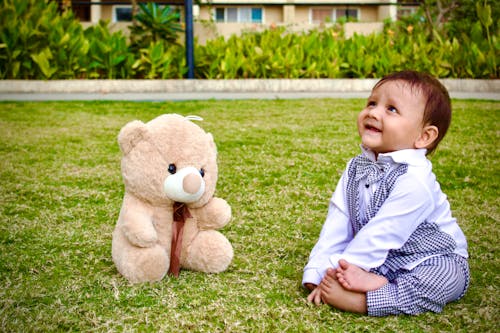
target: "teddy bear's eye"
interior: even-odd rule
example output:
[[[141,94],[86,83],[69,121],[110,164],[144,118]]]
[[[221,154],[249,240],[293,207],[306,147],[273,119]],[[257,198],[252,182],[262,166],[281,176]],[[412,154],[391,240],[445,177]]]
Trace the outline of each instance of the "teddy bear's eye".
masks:
[[[175,174],[176,172],[176,168],[175,164],[170,164],[168,167],[168,172],[171,174]]]
[[[203,178],[205,174],[205,171],[202,167],[200,170],[200,174]]]

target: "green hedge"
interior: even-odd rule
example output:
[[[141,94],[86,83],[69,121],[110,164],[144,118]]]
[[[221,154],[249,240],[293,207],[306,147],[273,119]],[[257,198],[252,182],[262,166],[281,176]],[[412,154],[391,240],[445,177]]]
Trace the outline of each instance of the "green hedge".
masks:
[[[206,46],[197,46],[195,50],[196,74],[199,78],[217,78],[221,79],[250,78],[376,78],[394,71],[410,68],[428,72],[440,78],[498,78],[500,44],[496,36],[485,38],[484,27],[479,21],[475,23],[470,34],[446,39],[435,30],[429,35],[422,23],[412,24],[406,22],[386,23],[383,33],[364,35],[355,35],[350,38],[345,38],[340,27],[334,27],[324,30],[315,30],[304,33],[288,33],[284,28],[267,30],[261,33],[245,33],[240,36],[233,36],[226,41],[221,37],[207,42]]]
[[[383,33],[345,38],[341,24],[324,30],[318,29],[302,33],[292,33],[283,28],[270,29],[259,33],[245,33],[225,39],[221,37],[209,41],[204,45],[195,44],[195,77],[205,79],[274,78],[376,78],[393,71],[409,68],[428,72],[442,78],[498,78],[500,46],[497,36],[491,32],[491,12],[478,5],[478,15],[481,19],[476,22],[470,32],[457,37],[446,37],[436,31],[429,35],[422,23],[405,21],[386,23]],[[146,47],[136,50],[122,32],[110,33],[106,21],[85,30],[71,12],[58,13],[56,2],[29,0],[1,0],[0,17],[0,79],[53,79],[96,78],[113,79],[154,78],[171,79],[182,78],[187,72],[184,47],[166,40],[153,41]]]
[[[102,21],[97,25],[84,29],[71,11],[59,13],[57,3],[37,0],[1,0],[0,15],[0,79],[73,79],[78,78],[107,79],[154,78],[182,78],[186,70],[182,47],[165,41],[153,43],[147,48],[132,52],[128,38],[120,31],[111,33],[106,22]]]

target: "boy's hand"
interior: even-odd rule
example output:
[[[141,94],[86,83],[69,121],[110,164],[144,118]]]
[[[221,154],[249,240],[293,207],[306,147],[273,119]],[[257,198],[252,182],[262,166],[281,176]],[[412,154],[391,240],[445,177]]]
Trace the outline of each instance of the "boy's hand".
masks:
[[[318,286],[312,283],[305,283],[304,286],[310,291],[314,290],[314,289]]]
[[[321,292],[319,288],[317,288],[317,286],[309,284],[313,287],[311,288],[314,288],[308,296],[307,299],[309,302],[313,303],[318,306],[321,304]],[[309,285],[308,287],[306,283],[306,286],[309,290]]]

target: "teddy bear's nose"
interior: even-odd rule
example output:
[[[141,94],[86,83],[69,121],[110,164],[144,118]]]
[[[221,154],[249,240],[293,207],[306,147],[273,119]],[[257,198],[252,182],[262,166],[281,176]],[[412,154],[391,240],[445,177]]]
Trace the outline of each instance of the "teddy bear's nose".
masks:
[[[189,173],[191,174],[186,175],[183,180],[183,188],[185,192],[192,194],[194,194],[198,192],[200,188],[201,184],[201,179],[199,175],[200,174]]]
[[[176,170],[178,171],[174,174],[168,174],[164,182],[164,190],[167,197],[174,201],[185,203],[192,203],[198,201],[203,195],[205,191],[205,183],[198,169],[190,166]]]

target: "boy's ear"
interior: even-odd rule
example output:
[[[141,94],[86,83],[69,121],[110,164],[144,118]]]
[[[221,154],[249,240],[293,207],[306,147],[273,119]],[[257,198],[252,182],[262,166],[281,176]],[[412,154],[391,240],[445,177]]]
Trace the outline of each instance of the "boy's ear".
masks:
[[[427,148],[437,139],[439,132],[438,128],[436,126],[432,125],[428,125],[423,127],[421,134],[417,139],[415,142],[415,146],[417,149],[420,148]]]

